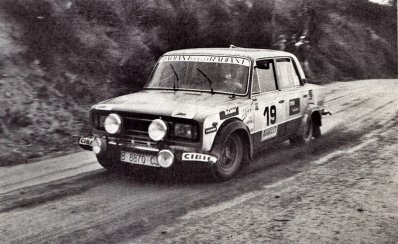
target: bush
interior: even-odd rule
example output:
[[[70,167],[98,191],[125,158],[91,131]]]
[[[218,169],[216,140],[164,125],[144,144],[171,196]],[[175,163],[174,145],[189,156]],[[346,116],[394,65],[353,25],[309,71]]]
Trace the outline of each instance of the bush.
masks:
[[[3,10],[20,24],[24,32],[22,42],[28,47],[25,56],[29,61],[39,59],[46,68],[58,90],[83,102],[93,102],[140,89],[144,83],[158,57],[169,50],[198,47],[226,47],[232,44],[243,47],[262,48],[271,48],[276,34],[308,33],[313,47],[312,64],[316,78],[329,79],[365,78],[395,74],[396,60],[392,47],[395,47],[396,39],[379,34],[386,42],[381,52],[378,45],[370,45],[364,41],[366,29],[370,26],[375,30],[384,28],[383,22],[378,16],[387,16],[387,23],[395,21],[390,8],[379,7],[364,0],[334,1],[330,0],[294,2],[279,2],[275,9],[273,0],[207,0],[134,0],[77,0],[68,2],[63,0],[3,0],[0,4]],[[371,54],[382,52],[378,56],[381,66],[371,61]],[[341,16],[341,11],[348,15],[341,21],[335,21],[334,16]],[[70,73],[77,78],[70,82],[65,78],[65,73]],[[370,20],[364,20],[364,16],[375,16]],[[379,69],[378,73],[374,73],[371,69]],[[349,24],[363,22],[367,24]],[[276,20],[273,27],[272,19]],[[363,62],[368,58],[370,62]]]
[[[11,127],[25,127],[29,126],[33,124],[33,120],[27,115],[25,111],[17,110],[9,112],[6,119],[7,119],[7,124]]]

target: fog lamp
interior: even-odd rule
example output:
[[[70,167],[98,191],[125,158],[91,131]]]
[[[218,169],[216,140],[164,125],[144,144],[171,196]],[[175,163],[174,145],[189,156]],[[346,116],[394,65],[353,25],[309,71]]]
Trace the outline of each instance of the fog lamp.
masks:
[[[157,160],[160,166],[164,168],[169,168],[174,162],[174,158],[175,160],[174,154],[169,150],[162,150],[158,153]]]
[[[104,146],[105,146],[103,142],[100,138],[95,138],[92,144],[92,149],[95,154],[99,154],[103,152]]]

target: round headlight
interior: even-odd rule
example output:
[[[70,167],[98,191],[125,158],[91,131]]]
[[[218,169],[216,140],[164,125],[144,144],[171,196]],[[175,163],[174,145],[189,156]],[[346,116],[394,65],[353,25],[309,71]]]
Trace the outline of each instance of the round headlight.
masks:
[[[115,134],[120,132],[122,123],[122,120],[120,116],[114,113],[110,113],[106,118],[104,122],[104,127],[107,132],[111,134]]]
[[[156,119],[152,121],[148,128],[148,133],[151,139],[155,141],[159,141],[163,139],[166,136],[167,132],[167,126],[165,122],[163,120],[159,119]]]

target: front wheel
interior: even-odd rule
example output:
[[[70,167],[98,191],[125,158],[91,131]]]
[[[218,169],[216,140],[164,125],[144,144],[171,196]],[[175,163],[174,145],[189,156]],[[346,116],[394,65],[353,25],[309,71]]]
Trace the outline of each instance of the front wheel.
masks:
[[[118,162],[117,162],[109,157],[103,156],[98,156],[97,154],[97,160],[100,165],[108,171],[113,172],[115,172],[121,169],[122,167],[122,165]]]
[[[215,164],[213,167],[213,172],[215,177],[220,180],[226,180],[232,178],[237,172],[239,170],[242,163],[243,155],[244,152],[242,140],[237,134],[231,134],[226,140],[222,147],[219,160]]]

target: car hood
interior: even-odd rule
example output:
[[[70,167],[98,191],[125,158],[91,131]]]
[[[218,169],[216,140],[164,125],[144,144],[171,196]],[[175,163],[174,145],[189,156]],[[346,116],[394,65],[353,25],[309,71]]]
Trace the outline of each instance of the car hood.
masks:
[[[94,106],[94,109],[99,110],[104,110],[139,113],[150,114],[162,116],[168,116],[192,119],[198,119],[203,118],[210,114],[216,113],[229,108],[239,105],[239,100],[244,99],[243,97],[230,98],[230,95],[222,94],[212,94],[204,92],[172,91],[145,90],[140,92],[114,98],[100,103]]]

